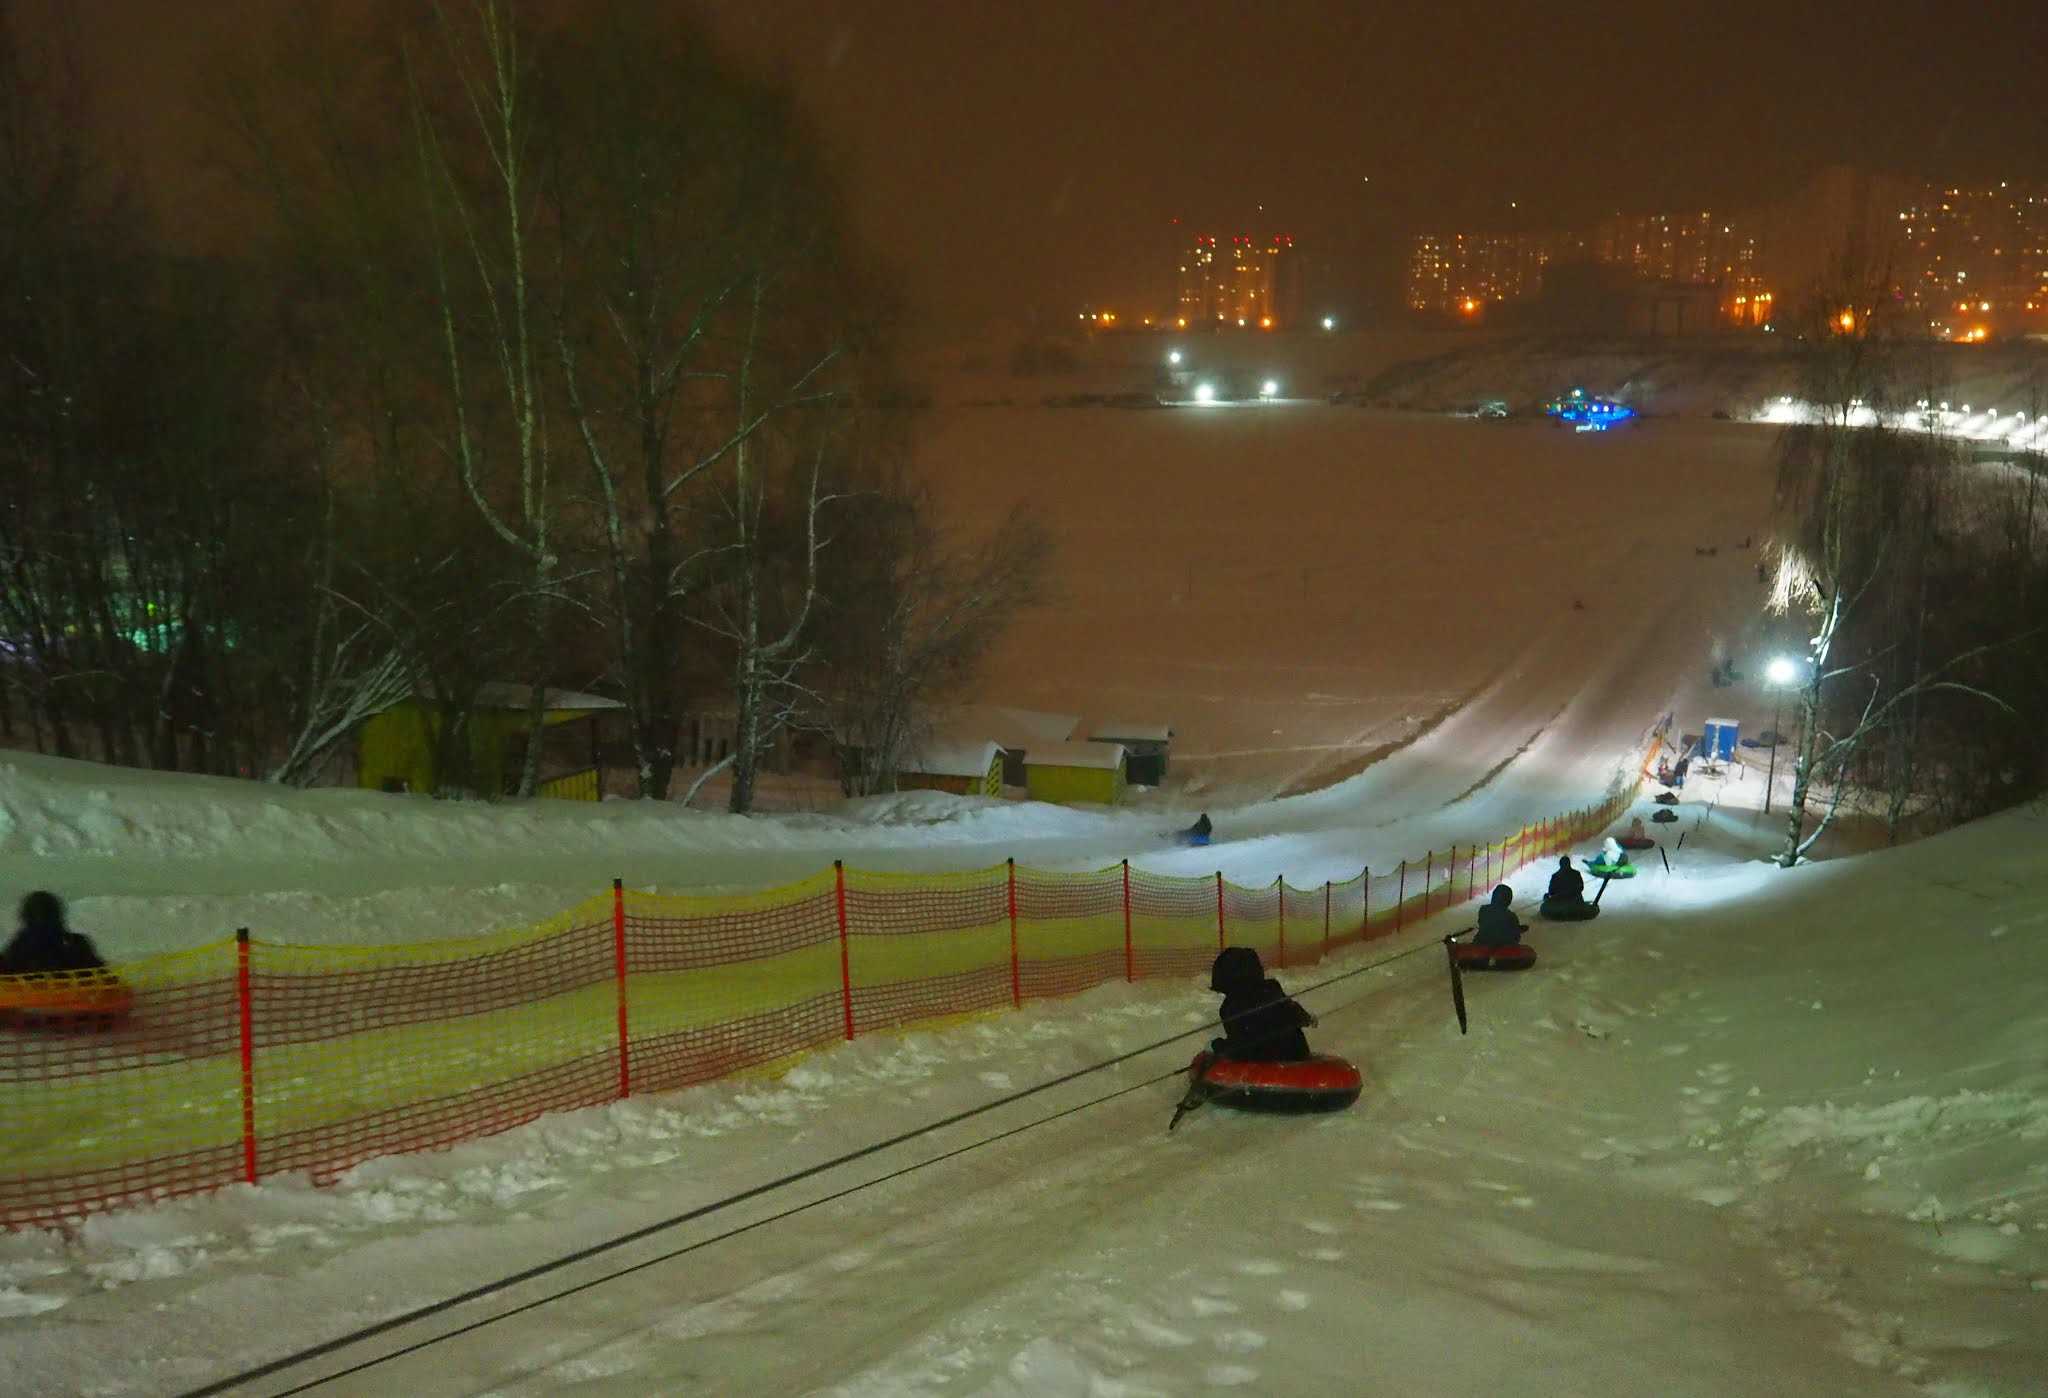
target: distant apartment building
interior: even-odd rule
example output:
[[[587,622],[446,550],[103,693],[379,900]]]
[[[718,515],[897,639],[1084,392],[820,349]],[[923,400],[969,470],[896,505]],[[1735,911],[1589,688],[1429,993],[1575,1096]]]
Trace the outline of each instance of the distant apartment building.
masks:
[[[2002,182],[1995,187],[1929,187],[1897,214],[1896,244],[1889,254],[1895,283],[1912,311],[1925,318],[1928,330],[1940,338],[1971,340],[2048,330],[2048,186]]]
[[[1293,325],[1301,315],[1301,274],[1291,235],[1197,235],[1182,244],[1177,253],[1177,318],[1191,329],[1202,325],[1271,329]]]
[[[1759,262],[1759,237],[1746,223],[1705,210],[1680,214],[1620,215],[1583,230],[1505,233],[1423,233],[1411,240],[1406,300],[1413,311],[1477,318],[1491,305],[1529,300],[1542,293],[1546,269],[1554,263],[1592,262],[1620,269],[1639,281],[1720,288],[1724,314],[1732,321],[1762,319],[1769,302]]]

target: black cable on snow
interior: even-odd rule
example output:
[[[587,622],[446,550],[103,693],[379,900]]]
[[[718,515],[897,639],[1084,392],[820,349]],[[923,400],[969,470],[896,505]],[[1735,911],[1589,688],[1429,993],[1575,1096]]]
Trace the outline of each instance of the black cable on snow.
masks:
[[[977,1117],[1213,1030],[1206,1023],[1133,1049],[641,1227],[288,1354],[178,1395],[182,1398],[210,1398],[522,1284]],[[642,1270],[1092,1108],[1183,1074],[1187,1069],[1178,1067],[1162,1074],[740,1226],[410,1344],[278,1392],[273,1398],[288,1398]],[[1301,988],[1296,995],[1307,995],[1441,945],[1435,939]],[[1357,1001],[1350,1001],[1327,1012],[1335,1014]]]

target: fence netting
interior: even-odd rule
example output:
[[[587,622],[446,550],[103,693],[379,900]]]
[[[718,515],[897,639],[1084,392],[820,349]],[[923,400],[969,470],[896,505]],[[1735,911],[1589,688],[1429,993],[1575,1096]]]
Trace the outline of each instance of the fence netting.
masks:
[[[0,1080],[11,1128],[0,1141],[0,1226],[53,1224],[105,1209],[301,1170],[322,1181],[374,1156],[452,1145],[557,1112],[718,1079],[851,1038],[1068,995],[1112,981],[1205,975],[1221,945],[1252,945],[1270,966],[1298,968],[1486,894],[1517,869],[1602,832],[1633,798],[1633,787],[1604,803],[1506,836],[1313,887],[1168,876],[1120,864],[1081,874],[1005,865],[959,873],[895,874],[834,867],[788,887],[740,894],[658,895],[616,888],[536,926],[476,938],[373,947],[303,947],[242,937],[116,967],[125,1013],[64,1016],[46,1012],[91,978],[0,978]]]

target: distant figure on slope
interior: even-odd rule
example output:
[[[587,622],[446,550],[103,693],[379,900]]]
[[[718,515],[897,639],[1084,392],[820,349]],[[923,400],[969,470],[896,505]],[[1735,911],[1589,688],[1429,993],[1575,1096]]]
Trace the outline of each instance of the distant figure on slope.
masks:
[[[1603,844],[1603,860],[1606,866],[1611,867],[1627,866],[1630,862],[1628,853],[1613,837],[1608,837]]]
[[[66,928],[64,904],[52,893],[36,890],[25,897],[20,906],[20,928],[0,954],[0,974],[28,975],[103,969],[104,963],[89,939]]]
[[[1644,822],[1640,817],[1636,817],[1632,821],[1627,833],[1627,839],[1634,841],[1641,842],[1649,839]]]
[[[1689,754],[1679,760],[1674,769],[1674,781],[1670,784],[1679,789],[1683,788],[1690,765],[1691,759]]]
[[[1584,885],[1583,876],[1572,867],[1570,855],[1560,857],[1558,870],[1551,876],[1544,901],[1567,905],[1583,903]]]
[[[1180,843],[1191,846],[1207,846],[1211,841],[1213,828],[1210,818],[1205,812],[1189,827],[1180,833]]]
[[[1278,980],[1267,977],[1256,950],[1246,947],[1229,947],[1220,952],[1212,967],[1211,989],[1225,996],[1218,1012],[1226,1035],[1212,1042],[1211,1049],[1219,1057],[1243,1061],[1300,1061],[1312,1056],[1303,1029],[1317,1024],[1314,1016],[1286,995]]]
[[[1489,903],[1479,911],[1476,930],[1473,939],[1473,945],[1495,947],[1517,945],[1527,928],[1513,912],[1511,906],[1513,891],[1503,883],[1494,889]]]

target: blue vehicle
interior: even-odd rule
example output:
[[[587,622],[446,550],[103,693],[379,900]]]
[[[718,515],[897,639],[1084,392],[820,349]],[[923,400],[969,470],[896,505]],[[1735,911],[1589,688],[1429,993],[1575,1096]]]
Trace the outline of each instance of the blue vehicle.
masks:
[[[1562,424],[1571,424],[1578,432],[1600,432],[1636,416],[1634,408],[1615,401],[1589,396],[1580,388],[1573,388],[1569,393],[1544,405],[1545,413]]]

